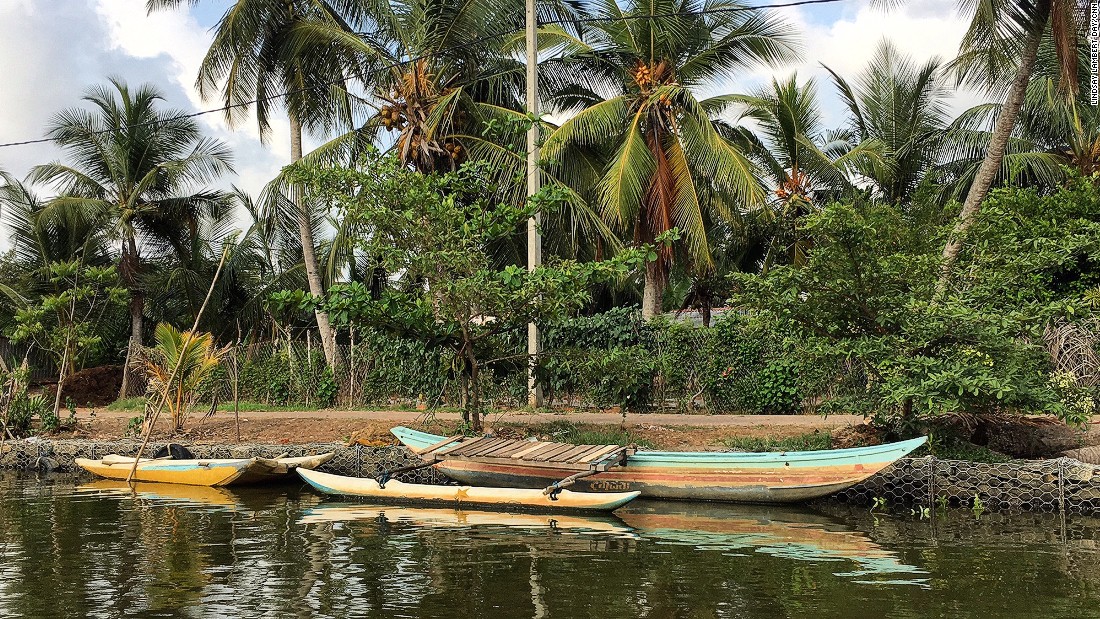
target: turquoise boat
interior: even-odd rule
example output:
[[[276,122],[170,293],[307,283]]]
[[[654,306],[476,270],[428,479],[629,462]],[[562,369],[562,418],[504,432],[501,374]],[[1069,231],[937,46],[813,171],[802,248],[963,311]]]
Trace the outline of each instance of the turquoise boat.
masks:
[[[703,500],[760,503],[789,503],[811,500],[839,492],[872,476],[924,444],[927,437],[876,446],[833,450],[753,453],[737,452],[694,452],[636,451],[624,456],[624,463],[576,481],[575,489],[588,492],[640,492],[642,497],[685,500]],[[547,488],[571,473],[587,470],[587,465],[579,464],[575,468],[525,457],[502,458],[498,457],[446,459],[447,437],[397,426],[390,431],[405,445],[418,453],[432,447],[442,453],[436,467],[442,474],[463,484],[520,488]]]

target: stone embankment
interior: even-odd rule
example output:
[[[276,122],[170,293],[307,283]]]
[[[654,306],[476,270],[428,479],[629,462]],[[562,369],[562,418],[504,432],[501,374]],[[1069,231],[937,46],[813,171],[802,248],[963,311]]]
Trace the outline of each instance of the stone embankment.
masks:
[[[870,505],[880,498],[892,505],[901,504],[934,507],[945,505],[979,506],[989,510],[1025,510],[1067,513],[1100,514],[1100,467],[1065,457],[1051,460],[1026,460],[995,464],[940,459],[929,457],[900,460],[893,466],[868,480],[834,496],[833,500]],[[340,475],[367,476],[419,462],[415,456],[403,448],[395,446],[377,447],[336,443],[315,443],[292,445],[262,445],[258,444],[212,445],[202,444],[186,445],[197,458],[216,458],[296,456],[333,451],[337,456],[321,469]],[[73,461],[79,457],[97,459],[109,454],[131,455],[137,452],[140,443],[126,440],[105,441],[29,439],[4,443],[0,450],[0,469],[80,472]],[[424,483],[449,483],[439,473],[429,468],[396,476],[405,481]],[[146,449],[152,454],[162,444],[152,444]]]

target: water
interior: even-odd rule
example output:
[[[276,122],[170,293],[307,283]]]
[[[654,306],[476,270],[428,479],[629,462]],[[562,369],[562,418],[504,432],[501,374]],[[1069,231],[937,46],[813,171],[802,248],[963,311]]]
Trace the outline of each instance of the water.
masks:
[[[143,485],[134,494],[111,482],[89,482],[70,477],[0,477],[0,617],[412,617],[501,618],[653,617],[657,618],[902,617],[1100,617],[1100,519],[1031,514],[1003,515],[954,511],[929,521],[907,513],[876,515],[861,507],[786,508],[636,502],[613,517],[591,518],[383,507],[326,500],[298,487],[246,491]]]

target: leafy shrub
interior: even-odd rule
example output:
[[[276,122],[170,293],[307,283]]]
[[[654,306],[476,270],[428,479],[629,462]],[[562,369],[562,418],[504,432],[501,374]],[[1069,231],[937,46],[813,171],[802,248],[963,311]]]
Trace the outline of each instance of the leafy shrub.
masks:
[[[418,340],[390,335],[379,329],[365,328],[357,331],[356,357],[363,360],[358,366],[357,391],[353,396],[367,403],[387,403],[392,399],[414,401],[423,396],[430,404],[445,393],[446,387],[454,385],[456,366],[453,352],[440,348],[430,349]]]
[[[326,366],[322,350],[315,349],[291,355],[281,345],[265,350],[255,351],[238,361],[239,371],[238,393],[241,398],[279,406],[299,405],[316,406],[328,406],[334,404],[339,393],[340,383]]]
[[[643,346],[620,347],[605,351],[595,350],[587,351],[585,361],[580,367],[579,379],[592,403],[602,409],[618,406],[624,411],[639,411],[648,408],[657,367],[651,352]]]
[[[3,399],[6,400],[6,407],[1,412],[4,417],[4,422],[9,432],[16,436],[26,436],[32,433],[34,417],[38,417],[45,421],[47,417],[53,414],[52,403],[44,394],[30,395],[27,390],[28,380],[28,371],[24,368],[19,368],[2,376],[3,387],[6,392]]]
[[[601,314],[566,319],[546,328],[543,335],[544,354],[537,369],[539,379],[545,389],[548,400],[579,400],[603,408],[619,406],[626,410],[638,410],[648,406],[656,367],[652,355],[654,330],[642,320],[638,308],[620,307]]]
[[[1052,321],[1087,312],[1087,291],[1095,288],[1100,255],[1100,191],[1090,182],[1080,182],[1045,196],[1030,190],[1002,190],[992,194],[959,259],[956,278],[942,293],[937,290],[941,250],[949,228],[933,220],[913,219],[908,213],[880,204],[832,205],[807,218],[805,227],[816,242],[806,267],[778,266],[766,276],[738,275],[735,302],[786,331],[810,367],[824,369],[824,409],[870,414],[877,423],[904,434],[916,431],[920,418],[945,412],[1050,412],[1071,420],[1081,418],[1093,406],[1088,394],[1075,392],[1063,377],[1052,376],[1050,360],[1042,345],[1043,328]],[[773,366],[771,385],[781,394],[788,392],[784,366]]]
[[[141,364],[148,378],[148,395],[167,408],[172,420],[173,427],[178,430],[183,428],[188,415],[194,408],[205,384],[213,377],[228,349],[217,347],[213,336],[208,333],[181,331],[167,323],[159,323],[155,330],[155,345],[144,349],[141,359]]]
[[[813,390],[816,376],[822,372],[811,367],[798,348],[797,343],[784,336],[782,328],[774,321],[754,316],[734,315],[721,317],[708,332],[705,347],[697,354],[704,366],[700,374],[701,385],[709,406],[716,412],[744,412],[787,413],[798,412]]]

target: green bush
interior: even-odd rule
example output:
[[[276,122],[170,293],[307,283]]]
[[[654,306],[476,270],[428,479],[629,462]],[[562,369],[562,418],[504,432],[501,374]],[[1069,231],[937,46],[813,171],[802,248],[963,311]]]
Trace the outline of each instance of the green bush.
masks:
[[[587,398],[596,406],[602,409],[618,406],[624,411],[640,411],[649,408],[653,382],[656,374],[657,366],[651,351],[642,346],[615,347],[607,351],[595,350],[588,351],[578,377],[587,394]]]
[[[799,349],[797,341],[786,337],[778,324],[774,321],[759,317],[734,314],[720,318],[707,333],[705,344],[698,355],[703,365],[700,375],[701,387],[710,409],[715,412],[757,412],[773,414],[786,414],[800,411],[813,389],[821,370],[810,365]]]
[[[764,276],[738,274],[735,302],[785,331],[801,356],[801,367],[824,372],[814,380],[825,410],[870,414],[877,423],[903,434],[915,432],[924,417],[946,412],[1049,412],[1075,422],[1094,410],[1093,400],[1072,381],[1055,374],[1043,343],[1044,328],[1054,320],[1069,320],[1092,313],[1087,294],[1096,287],[1100,248],[1100,190],[1085,180],[1046,196],[1031,190],[1000,190],[991,195],[960,256],[954,280],[941,293],[937,288],[942,247],[951,226],[914,218],[907,212],[879,204],[833,204],[807,218],[805,227],[816,243],[805,267],[781,266]],[[789,366],[769,364],[765,383],[773,395],[790,394]],[[773,403],[760,400],[759,409]]]
[[[429,349],[419,340],[396,337],[376,329],[361,329],[357,334],[355,354],[358,362],[360,385],[353,397],[372,404],[387,404],[392,399],[416,402],[422,395],[431,405],[439,396],[446,396],[447,387],[453,387],[456,370],[453,352],[443,349]]]
[[[36,416],[44,422],[44,426],[50,422],[51,417],[56,418],[53,414],[52,403],[44,394],[30,395],[27,390],[28,380],[28,372],[23,367],[0,376],[0,382],[8,392],[5,395],[8,401],[4,420],[7,430],[15,436],[26,436],[32,433],[33,421]],[[51,431],[58,428],[58,423],[49,428],[44,427],[43,431]]]
[[[317,350],[294,355],[293,360],[284,348],[268,351],[262,351],[238,360],[240,376],[238,386],[239,398],[246,400],[252,400],[278,406],[296,405],[329,406],[335,403],[339,390],[339,385],[332,373],[326,366],[323,351]]]
[[[710,412],[743,412],[790,413],[800,411],[830,371],[807,362],[796,341],[790,339],[774,321],[734,314],[722,317],[710,329],[661,319],[643,323],[637,308],[616,308],[606,313],[572,319],[546,329],[545,350],[538,372],[548,397],[560,402],[576,401],[602,407],[621,405],[633,411],[676,400],[678,410],[689,410],[698,395]]]
[[[601,314],[572,318],[547,327],[543,334],[543,354],[537,372],[548,400],[577,401],[602,408],[621,407],[625,410],[641,410],[648,407],[657,368],[653,354],[654,342],[654,329],[642,321],[638,308],[620,307]]]

